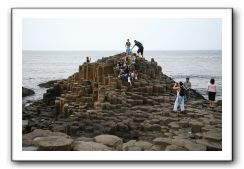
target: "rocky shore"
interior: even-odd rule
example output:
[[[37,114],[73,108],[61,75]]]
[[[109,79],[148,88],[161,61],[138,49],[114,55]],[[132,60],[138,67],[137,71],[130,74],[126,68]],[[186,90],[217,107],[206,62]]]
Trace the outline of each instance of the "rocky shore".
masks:
[[[130,83],[120,80],[117,73],[114,68],[115,62],[121,58],[121,54],[103,58],[94,63],[85,63],[79,66],[79,71],[64,80],[53,81],[51,86],[44,95],[42,100],[34,102],[30,105],[23,108],[23,123],[22,127],[23,139],[23,150],[46,150],[50,151],[54,150],[81,151],[121,150],[126,151],[197,151],[222,151],[222,105],[221,101],[217,102],[214,109],[208,108],[208,103],[200,94],[193,90],[190,91],[190,96],[185,105],[185,113],[178,116],[172,110],[176,95],[172,89],[174,80],[162,73],[162,69],[154,60],[148,61],[140,58],[138,78]]]

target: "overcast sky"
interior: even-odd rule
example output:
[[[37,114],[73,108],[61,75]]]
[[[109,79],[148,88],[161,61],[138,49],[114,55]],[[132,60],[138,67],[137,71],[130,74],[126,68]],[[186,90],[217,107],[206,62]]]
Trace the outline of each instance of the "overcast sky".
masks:
[[[74,19],[23,19],[23,50],[124,50],[125,42],[128,37],[132,42],[135,39],[141,42],[144,46],[145,50],[222,50],[222,26],[221,19],[167,19],[153,18],[155,19],[147,18],[144,19],[140,18],[122,18],[118,19],[112,18],[98,18],[100,19],[92,18],[78,18]]]

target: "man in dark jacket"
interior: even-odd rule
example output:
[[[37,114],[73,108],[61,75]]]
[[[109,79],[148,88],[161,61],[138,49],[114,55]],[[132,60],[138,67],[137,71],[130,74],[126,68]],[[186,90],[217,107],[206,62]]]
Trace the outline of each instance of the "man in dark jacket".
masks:
[[[143,54],[144,48],[142,44],[143,43],[138,42],[140,41],[134,40],[134,44],[135,43],[133,47],[131,48],[131,52],[132,50],[136,45],[138,48],[137,54],[139,55],[140,52],[142,57],[143,57]]]

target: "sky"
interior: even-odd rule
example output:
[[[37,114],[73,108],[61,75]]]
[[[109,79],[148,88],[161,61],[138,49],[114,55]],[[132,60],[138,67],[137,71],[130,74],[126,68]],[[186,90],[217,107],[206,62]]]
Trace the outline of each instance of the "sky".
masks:
[[[145,50],[222,50],[222,24],[221,19],[216,18],[178,19],[150,18],[80,18],[76,18],[70,19],[66,18],[54,19],[41,19],[23,18],[22,33],[23,36],[22,41],[23,50],[66,50],[70,51],[75,50],[94,50],[92,51],[101,50],[124,50],[126,40],[129,39],[134,45],[134,40],[140,41],[143,45]]]

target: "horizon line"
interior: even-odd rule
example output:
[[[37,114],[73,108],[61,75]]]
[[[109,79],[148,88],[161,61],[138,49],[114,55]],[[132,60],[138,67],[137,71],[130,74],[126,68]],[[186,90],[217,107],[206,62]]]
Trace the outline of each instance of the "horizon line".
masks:
[[[174,50],[146,50],[143,52],[152,51],[222,51],[222,49],[178,49]],[[125,51],[123,50],[34,50],[26,49],[22,49],[22,51],[62,51],[66,52],[75,51],[105,51],[103,52],[108,51]]]

